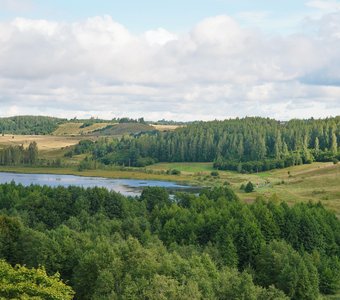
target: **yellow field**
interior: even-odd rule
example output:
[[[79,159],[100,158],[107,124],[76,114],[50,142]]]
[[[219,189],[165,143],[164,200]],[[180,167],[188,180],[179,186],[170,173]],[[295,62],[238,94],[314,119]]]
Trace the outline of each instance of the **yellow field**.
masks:
[[[67,135],[65,136],[74,135],[79,135],[88,134],[96,130],[98,130],[104,128],[109,125],[115,124],[113,123],[96,123],[91,125],[84,128],[80,128],[83,124],[84,123],[72,122],[68,122],[70,123],[66,123],[59,125],[59,127],[52,134],[58,136],[63,135]]]
[[[26,148],[31,142],[35,141],[37,144],[40,151],[47,151],[59,149],[67,147],[73,145],[77,144],[81,139],[77,137],[62,137],[46,135],[5,135],[0,137],[0,148],[5,146],[14,145],[22,145]]]
[[[162,131],[172,131],[180,127],[184,127],[181,125],[159,125],[149,124],[157,130]]]

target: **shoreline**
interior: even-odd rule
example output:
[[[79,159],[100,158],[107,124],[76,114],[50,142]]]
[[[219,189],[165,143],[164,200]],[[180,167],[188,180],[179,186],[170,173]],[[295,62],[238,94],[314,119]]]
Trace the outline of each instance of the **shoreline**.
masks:
[[[111,179],[129,179],[140,180],[163,181],[167,181],[179,183],[183,185],[189,185],[198,186],[197,182],[193,181],[188,178],[190,176],[180,175],[154,174],[152,174],[136,171],[105,170],[101,169],[80,171],[70,168],[37,167],[15,166],[0,166],[0,173],[11,173],[34,174],[42,174],[65,175],[69,175],[85,177],[93,177]]]

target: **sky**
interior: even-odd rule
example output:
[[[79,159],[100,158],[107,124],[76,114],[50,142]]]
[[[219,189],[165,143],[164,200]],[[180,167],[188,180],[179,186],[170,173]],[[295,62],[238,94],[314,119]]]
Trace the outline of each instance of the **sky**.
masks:
[[[181,0],[163,1],[147,0],[143,1],[131,0],[120,1],[100,0],[93,1],[63,0],[0,0],[0,117],[27,114],[85,118],[94,117],[109,119],[117,117],[143,118],[154,121],[162,119],[184,121],[221,119],[250,116],[260,116],[286,120],[294,118],[319,118],[340,115],[340,1],[316,0],[296,1],[248,0]]]

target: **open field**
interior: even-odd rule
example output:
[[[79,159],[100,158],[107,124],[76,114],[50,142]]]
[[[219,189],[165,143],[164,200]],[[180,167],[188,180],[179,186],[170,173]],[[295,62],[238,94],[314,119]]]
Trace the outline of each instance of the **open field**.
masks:
[[[252,201],[258,196],[264,196],[265,198],[276,197],[289,203],[314,201],[320,201],[327,207],[334,210],[340,217],[340,164],[335,165],[332,163],[315,163],[308,165],[304,165],[253,174],[240,174],[236,172],[226,171],[219,171],[219,178],[215,178],[209,175],[212,170],[212,163],[168,163],[164,164],[156,164],[147,168],[154,170],[179,169],[184,174],[191,177],[191,180],[197,184],[208,186],[220,185],[227,181],[238,195],[242,199],[247,202]],[[255,192],[249,194],[245,193],[239,189],[242,183],[246,183],[251,180],[256,186]]]
[[[154,170],[161,170],[165,171],[171,169],[176,169],[184,173],[189,173],[206,172],[210,172],[214,170],[212,164],[213,163],[160,163],[150,166],[148,166],[147,169]]]
[[[35,141],[37,143],[39,150],[43,151],[47,151],[59,149],[73,145],[77,144],[81,139],[77,137],[62,137],[47,135],[9,135],[0,136],[0,148],[5,146],[16,145],[22,145],[26,148],[31,142]]]
[[[162,125],[152,124],[150,125],[156,129],[156,130],[163,131],[172,131],[180,127],[183,127],[183,125]]]
[[[114,124],[112,123],[96,123],[86,127],[82,128],[80,127],[84,124],[83,123],[75,122],[67,122],[69,123],[64,123],[59,125],[59,126],[53,133],[53,135],[58,135],[56,136],[65,135],[77,135],[88,134],[93,132],[96,130],[102,129],[106,127],[111,124],[112,125]]]

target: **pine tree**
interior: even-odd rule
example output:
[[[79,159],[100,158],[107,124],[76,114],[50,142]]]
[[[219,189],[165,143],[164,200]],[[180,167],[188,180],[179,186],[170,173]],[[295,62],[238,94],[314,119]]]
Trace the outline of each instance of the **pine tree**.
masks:
[[[254,186],[250,180],[245,187],[245,191],[246,193],[250,193],[254,191]]]

